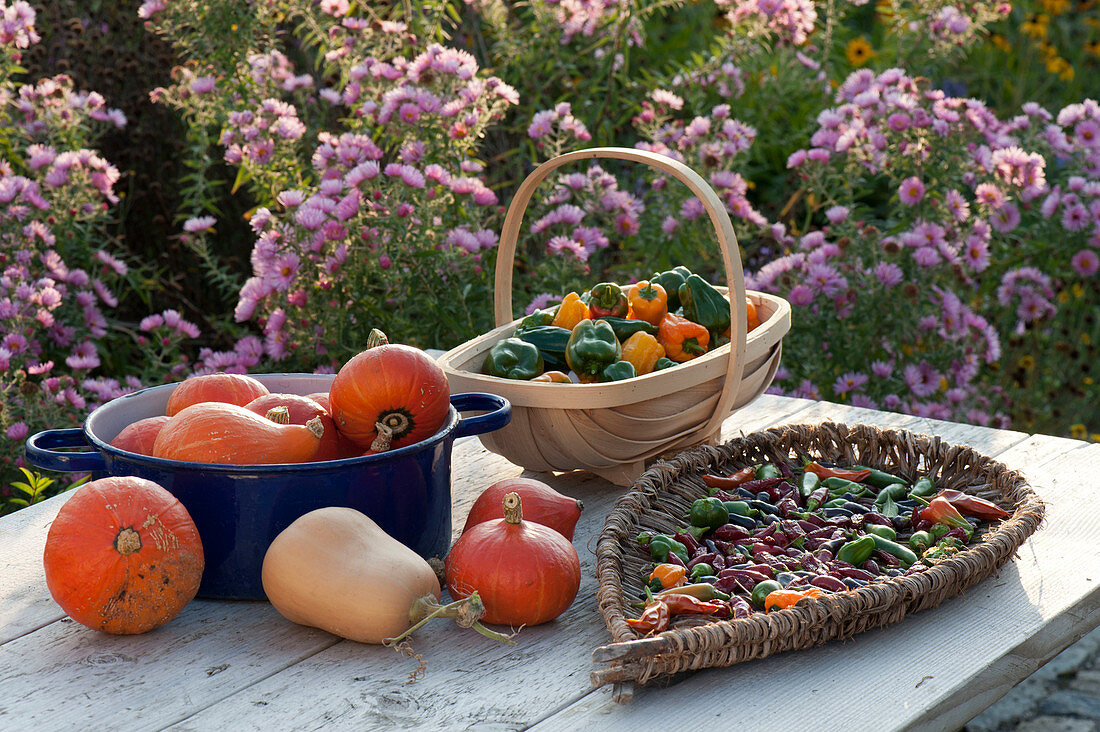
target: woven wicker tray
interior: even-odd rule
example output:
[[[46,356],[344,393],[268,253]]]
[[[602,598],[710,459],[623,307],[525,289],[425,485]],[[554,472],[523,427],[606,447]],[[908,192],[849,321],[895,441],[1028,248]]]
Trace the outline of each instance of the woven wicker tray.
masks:
[[[866,426],[828,423],[771,428],[713,447],[694,448],[650,468],[618,502],[608,516],[596,546],[599,608],[614,643],[594,649],[593,661],[609,664],[592,674],[593,685],[645,682],[682,671],[731,665],[785,651],[804,649],[900,621],[909,614],[933,607],[980,582],[1006,562],[1042,522],[1045,507],[1020,474],[970,448],[945,444],[939,438]],[[747,619],[710,622],[698,616],[677,617],[668,631],[642,639],[624,622],[639,614],[630,604],[643,594],[641,576],[651,559],[635,543],[639,531],[674,531],[694,500],[708,494],[699,476],[708,473],[724,473],[765,460],[799,462],[810,458],[877,467],[909,479],[931,474],[940,488],[963,490],[996,503],[1011,513],[966,550],[926,571],[902,577],[884,578],[853,591],[834,594],[768,614],[758,613]],[[629,700],[629,693],[616,694],[616,699]]]

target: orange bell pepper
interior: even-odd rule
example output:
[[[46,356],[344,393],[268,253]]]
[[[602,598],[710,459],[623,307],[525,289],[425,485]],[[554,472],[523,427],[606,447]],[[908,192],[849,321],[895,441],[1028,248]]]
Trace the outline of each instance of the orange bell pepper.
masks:
[[[706,353],[710,336],[706,328],[683,317],[670,313],[665,316],[660,324],[657,338],[660,344],[664,347],[667,357],[674,361],[684,362]]]
[[[635,368],[635,372],[639,376],[652,372],[658,359],[665,356],[665,349],[653,335],[640,331],[630,336],[622,345],[622,351],[621,360],[630,362]]]
[[[658,326],[668,312],[667,293],[663,287],[657,283],[643,280],[627,288],[626,294],[633,318],[645,321]]]
[[[581,300],[579,293],[571,292],[564,297],[562,302],[559,306],[551,325],[571,330],[580,322],[591,317],[588,305]]]
[[[683,584],[688,572],[686,567],[669,563],[663,563],[656,566],[649,576],[648,580],[658,579],[661,583],[662,587],[666,589]]]
[[[562,383],[572,383],[568,375],[560,371],[548,371],[529,380],[531,381],[539,382]]]
[[[760,326],[761,323],[757,309],[754,303],[746,296],[747,333]],[[721,334],[724,339],[731,340],[731,328],[728,328]]]

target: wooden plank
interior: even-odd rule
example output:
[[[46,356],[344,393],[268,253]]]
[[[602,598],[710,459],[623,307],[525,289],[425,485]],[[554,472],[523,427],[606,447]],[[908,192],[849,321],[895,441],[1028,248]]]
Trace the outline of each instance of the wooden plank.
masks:
[[[0,597],[0,645],[63,618],[65,614],[52,599],[46,586],[42,560],[48,529],[58,511],[72,494],[67,492],[0,519]]]
[[[535,730],[577,729],[596,724],[602,729],[623,730],[675,720],[682,728],[730,727],[738,720],[765,717],[775,726],[789,726],[810,718],[819,729],[957,728],[1100,621],[1100,549],[1092,539],[1100,529],[1100,498],[1081,479],[1100,470],[1100,446],[1083,447],[1057,438],[1034,437],[999,456],[1011,467],[1022,467],[1048,505],[1046,526],[1022,546],[1017,559],[967,593],[892,626],[807,651],[784,654],[723,669],[709,669],[636,691],[631,705],[614,704],[610,687],[602,689],[535,726]],[[853,694],[869,694],[871,705],[861,704]],[[1021,465],[1017,455],[1033,462]]]

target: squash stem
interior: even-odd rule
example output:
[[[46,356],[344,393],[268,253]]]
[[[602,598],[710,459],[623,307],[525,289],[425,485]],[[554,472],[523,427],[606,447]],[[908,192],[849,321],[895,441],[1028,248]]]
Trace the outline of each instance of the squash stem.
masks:
[[[454,618],[461,627],[473,628],[477,632],[489,638],[515,646],[512,636],[490,630],[480,623],[479,619],[484,613],[484,606],[476,590],[468,596],[445,605],[440,605],[432,595],[426,595],[417,599],[410,610],[410,619],[415,621],[413,625],[400,635],[383,640],[383,645],[393,647],[429,621],[438,617]]]

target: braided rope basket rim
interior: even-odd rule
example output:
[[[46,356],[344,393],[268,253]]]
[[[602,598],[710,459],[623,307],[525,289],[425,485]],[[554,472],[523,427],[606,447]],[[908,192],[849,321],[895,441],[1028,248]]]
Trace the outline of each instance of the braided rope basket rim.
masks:
[[[687,670],[728,666],[786,651],[806,649],[900,621],[912,613],[935,606],[977,584],[1004,564],[1043,522],[1044,504],[1018,472],[966,446],[948,444],[936,436],[919,435],[905,430],[827,422],[819,425],[793,425],[767,429],[717,445],[690,449],[647,470],[627,493],[620,497],[607,517],[597,543],[597,603],[614,643],[594,650],[592,659],[610,663],[592,674],[593,685],[625,681],[641,683]],[[706,473],[725,473],[766,460],[802,461],[810,459],[828,460],[840,464],[861,464],[876,467],[912,480],[919,475],[933,475],[939,488],[963,490],[995,502],[1011,514],[973,544],[953,557],[920,573],[879,580],[853,591],[800,602],[797,606],[768,614],[755,613],[748,619],[709,621],[696,615],[675,619],[672,629],[641,640],[625,621],[638,613],[629,611],[629,602],[642,595],[641,573],[650,560],[638,549],[635,538],[640,530],[671,532],[679,525],[694,499],[708,495],[700,476]]]

